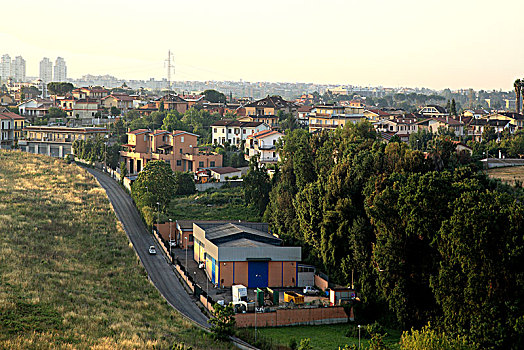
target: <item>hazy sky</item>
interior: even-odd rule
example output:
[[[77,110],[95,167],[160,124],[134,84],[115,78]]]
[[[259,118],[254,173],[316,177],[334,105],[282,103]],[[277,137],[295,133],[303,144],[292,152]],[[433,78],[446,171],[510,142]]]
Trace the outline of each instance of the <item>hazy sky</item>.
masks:
[[[524,75],[524,0],[344,0],[268,0],[262,1],[230,0],[92,0],[88,1],[42,0],[16,0],[3,5],[3,14],[0,23],[0,54],[21,55],[27,60],[27,75],[37,76],[39,62],[44,55],[54,61],[57,56],[65,57],[68,67],[68,77],[77,78],[84,74],[109,74],[126,79],[159,79],[166,76],[164,65],[168,50],[172,50],[176,67],[174,80],[226,80],[310,82],[398,87],[463,88],[512,90],[513,80]]]

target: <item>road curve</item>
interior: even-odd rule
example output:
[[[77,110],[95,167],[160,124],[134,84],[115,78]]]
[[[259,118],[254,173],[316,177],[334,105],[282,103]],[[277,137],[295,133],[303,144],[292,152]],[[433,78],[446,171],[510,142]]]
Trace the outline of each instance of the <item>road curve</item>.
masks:
[[[202,327],[209,328],[208,319],[200,310],[192,298],[185,290],[181,283],[175,274],[172,267],[161,254],[149,255],[148,250],[149,246],[153,245],[157,245],[141,219],[138,211],[129,195],[122,189],[118,183],[109,176],[104,173],[94,169],[86,168],[86,170],[94,176],[105,190],[110,201],[118,218],[122,224],[152,283],[170,304],[178,311],[185,316],[197,323]]]

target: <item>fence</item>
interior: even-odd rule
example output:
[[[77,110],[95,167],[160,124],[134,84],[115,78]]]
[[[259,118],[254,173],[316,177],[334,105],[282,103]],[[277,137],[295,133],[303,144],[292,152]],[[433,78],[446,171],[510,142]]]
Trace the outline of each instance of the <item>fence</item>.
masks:
[[[278,309],[274,312],[262,313],[257,313],[255,318],[255,313],[235,314],[237,327],[255,327],[255,321],[258,327],[293,326],[294,325],[314,325],[325,324],[346,323],[348,320],[348,316],[342,306],[335,307],[302,308],[298,309]]]

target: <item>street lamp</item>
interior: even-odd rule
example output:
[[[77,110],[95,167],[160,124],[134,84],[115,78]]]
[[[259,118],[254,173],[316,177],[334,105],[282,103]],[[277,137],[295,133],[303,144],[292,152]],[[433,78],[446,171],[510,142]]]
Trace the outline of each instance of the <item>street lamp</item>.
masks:
[[[258,300],[255,300],[255,311],[254,309],[255,313],[255,341],[256,343],[257,333],[257,304]],[[262,276],[258,274],[256,274],[255,277],[257,279]]]
[[[171,230],[172,224],[172,220],[170,217],[169,222],[169,230],[170,228],[169,235],[169,246],[170,258],[172,261],[172,241],[171,236],[172,228]]]
[[[359,335],[359,344],[358,349],[362,348],[361,347],[361,332],[360,334],[361,330],[361,325],[358,325]]]
[[[188,269],[187,258],[187,247],[188,245],[187,236],[183,238],[186,240],[185,245],[185,256],[186,266],[186,270],[190,270]]]

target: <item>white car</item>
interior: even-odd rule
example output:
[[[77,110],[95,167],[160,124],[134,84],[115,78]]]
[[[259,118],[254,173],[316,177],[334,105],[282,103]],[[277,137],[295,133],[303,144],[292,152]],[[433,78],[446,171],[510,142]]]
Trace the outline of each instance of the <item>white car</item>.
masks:
[[[303,290],[303,294],[308,295],[317,295],[319,292],[315,287],[311,286],[305,286],[305,288]]]
[[[150,246],[149,249],[149,254],[151,255],[155,255],[156,253],[156,248],[154,246]]]
[[[172,240],[168,242],[169,246],[172,246],[170,247],[175,248],[177,246],[176,241],[177,240]]]

